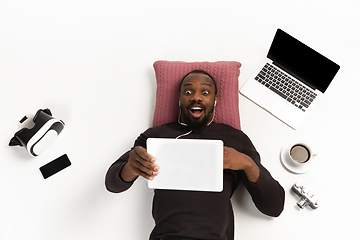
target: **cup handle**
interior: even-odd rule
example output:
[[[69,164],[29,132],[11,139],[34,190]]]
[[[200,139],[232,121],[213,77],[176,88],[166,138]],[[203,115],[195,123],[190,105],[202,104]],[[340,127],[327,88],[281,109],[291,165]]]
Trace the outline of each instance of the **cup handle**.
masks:
[[[317,150],[312,150],[313,152],[313,156],[317,156],[318,154]]]

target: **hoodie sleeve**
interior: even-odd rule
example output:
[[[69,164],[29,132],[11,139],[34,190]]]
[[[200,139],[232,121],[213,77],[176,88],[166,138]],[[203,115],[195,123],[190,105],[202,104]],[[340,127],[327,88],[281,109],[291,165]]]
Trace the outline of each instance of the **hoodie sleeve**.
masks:
[[[123,167],[126,164],[129,157],[129,152],[131,151],[128,151],[112,164],[108,170],[105,177],[105,185],[108,191],[115,193],[119,193],[125,191],[130,188],[136,179],[134,181],[130,182],[126,182],[122,179],[120,174]]]
[[[107,190],[114,193],[119,193],[125,191],[131,187],[134,182],[137,178],[134,181],[130,182],[126,182],[122,179],[120,174],[123,167],[128,161],[130,151],[136,147],[137,146],[141,146],[145,148],[146,148],[146,140],[151,136],[157,135],[153,128],[152,130],[151,128],[140,134],[140,135],[136,140],[133,147],[129,151],[125,153],[117,160],[111,165],[106,174],[105,179],[105,185]]]
[[[259,178],[257,182],[253,183],[248,180],[244,171],[239,171],[238,173],[246,188],[250,194],[255,205],[259,211],[267,215],[274,217],[278,217],[281,213],[283,211],[285,198],[285,192],[282,186],[272,177],[270,173],[261,163],[260,156],[251,142],[249,138],[245,135],[247,140],[243,142],[242,151],[245,154],[251,157],[254,162],[256,163],[259,168],[260,172]]]

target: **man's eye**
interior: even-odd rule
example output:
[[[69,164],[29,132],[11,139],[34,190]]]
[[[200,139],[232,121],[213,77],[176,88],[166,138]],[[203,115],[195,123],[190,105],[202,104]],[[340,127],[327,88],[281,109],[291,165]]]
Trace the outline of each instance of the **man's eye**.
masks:
[[[185,93],[186,94],[191,94],[191,91],[190,90],[186,90]]]
[[[208,95],[209,93],[210,92],[206,90],[204,91],[203,92],[204,95]]]

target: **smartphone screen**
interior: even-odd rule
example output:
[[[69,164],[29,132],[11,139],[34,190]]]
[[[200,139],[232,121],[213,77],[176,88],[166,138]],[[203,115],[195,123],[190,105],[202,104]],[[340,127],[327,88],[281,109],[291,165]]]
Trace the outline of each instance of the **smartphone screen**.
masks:
[[[65,154],[52,161],[41,167],[40,166],[40,170],[44,178],[45,179],[49,177],[62,170],[71,165],[71,163],[67,155]]]

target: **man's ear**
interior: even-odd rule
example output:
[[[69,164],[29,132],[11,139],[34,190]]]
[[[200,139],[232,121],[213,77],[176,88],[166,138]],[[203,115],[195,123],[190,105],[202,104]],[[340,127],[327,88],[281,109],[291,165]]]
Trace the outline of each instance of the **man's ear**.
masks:
[[[215,107],[218,101],[218,95],[215,95],[215,103],[214,105]]]

